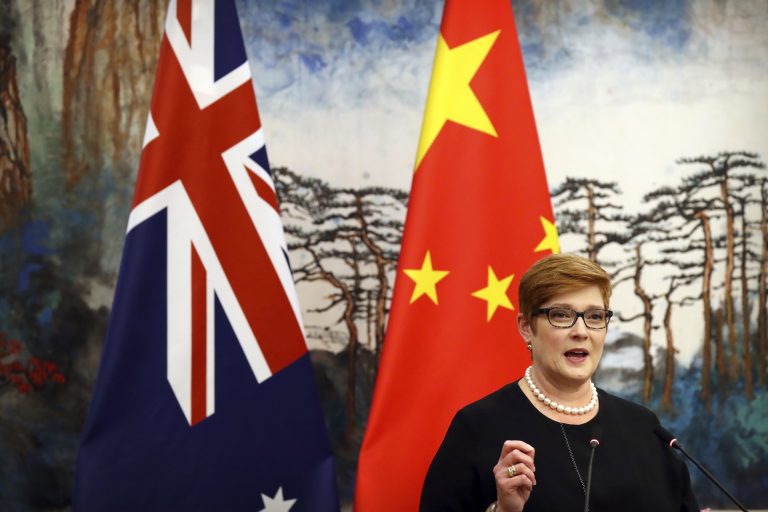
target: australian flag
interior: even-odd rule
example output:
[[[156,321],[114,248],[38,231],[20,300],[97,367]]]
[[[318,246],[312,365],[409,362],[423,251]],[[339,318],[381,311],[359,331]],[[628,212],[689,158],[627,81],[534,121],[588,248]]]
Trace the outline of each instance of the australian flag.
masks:
[[[300,319],[300,311],[291,273],[248,62],[233,0],[172,0],[169,5],[154,91],[111,317],[96,385],[81,440],[76,471],[74,509],[80,511],[220,510],[225,511],[338,511],[333,462]]]

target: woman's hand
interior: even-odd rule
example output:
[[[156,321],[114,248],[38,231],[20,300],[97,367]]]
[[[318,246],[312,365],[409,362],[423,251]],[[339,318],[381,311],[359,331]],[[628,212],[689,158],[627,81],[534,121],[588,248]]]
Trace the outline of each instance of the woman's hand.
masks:
[[[535,451],[533,447],[522,441],[516,440],[507,440],[503,445],[499,459],[493,470],[497,491],[497,512],[518,512],[522,511],[529,497],[533,487],[536,483],[534,459]]]

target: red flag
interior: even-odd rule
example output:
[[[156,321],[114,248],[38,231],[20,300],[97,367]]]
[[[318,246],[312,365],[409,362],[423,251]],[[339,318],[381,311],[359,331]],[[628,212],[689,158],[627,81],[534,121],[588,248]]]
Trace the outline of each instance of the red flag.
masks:
[[[447,0],[445,8],[426,107],[388,329],[366,433],[359,459],[355,507],[358,512],[417,510],[425,473],[457,410],[521,376],[530,359],[516,328],[518,279],[538,258],[560,250],[510,1],[488,0],[481,4],[468,0]]]

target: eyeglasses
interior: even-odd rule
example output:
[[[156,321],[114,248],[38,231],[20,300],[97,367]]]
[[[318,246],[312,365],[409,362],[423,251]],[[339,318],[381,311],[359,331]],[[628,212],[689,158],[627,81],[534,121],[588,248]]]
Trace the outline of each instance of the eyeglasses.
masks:
[[[540,308],[534,311],[534,315],[546,314],[550,325],[556,328],[569,328],[574,326],[579,317],[583,319],[587,328],[597,330],[606,328],[614,311],[603,309],[589,309],[582,312],[578,312],[570,308],[558,307],[552,307],[550,308]]]

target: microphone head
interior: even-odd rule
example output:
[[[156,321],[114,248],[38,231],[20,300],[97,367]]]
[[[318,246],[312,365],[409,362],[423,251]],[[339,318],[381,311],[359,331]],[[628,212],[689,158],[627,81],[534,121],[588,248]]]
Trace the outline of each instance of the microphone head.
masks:
[[[595,424],[591,430],[591,438],[589,442],[590,447],[595,448],[600,444],[599,438],[601,437],[602,433],[602,426],[599,424]]]
[[[677,448],[681,445],[678,441],[670,432],[660,425],[657,425],[654,429],[654,433],[663,441],[671,446],[669,447]]]

